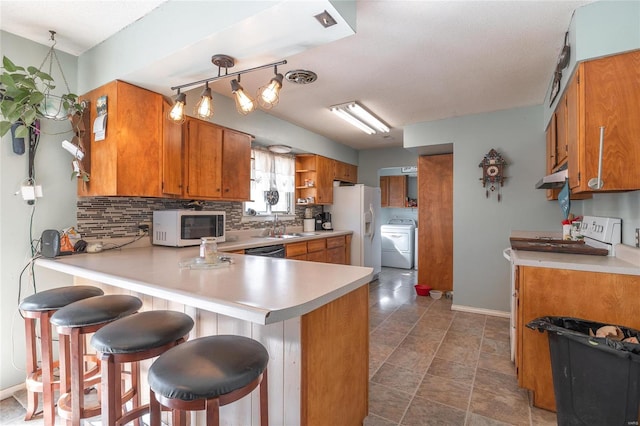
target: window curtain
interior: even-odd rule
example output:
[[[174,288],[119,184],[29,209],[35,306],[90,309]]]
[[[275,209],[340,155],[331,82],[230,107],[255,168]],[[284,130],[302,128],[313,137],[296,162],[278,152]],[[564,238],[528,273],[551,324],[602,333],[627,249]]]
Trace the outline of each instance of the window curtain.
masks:
[[[253,169],[253,177],[251,191],[251,195],[253,202],[247,204],[247,208],[253,208],[257,213],[280,212],[288,213],[290,205],[290,194],[294,192],[295,176],[295,161],[293,157],[289,156],[275,154],[265,150],[257,149],[252,149],[252,156],[254,160]],[[275,190],[279,192],[279,200],[276,205],[270,206],[266,203],[265,195],[266,191]]]

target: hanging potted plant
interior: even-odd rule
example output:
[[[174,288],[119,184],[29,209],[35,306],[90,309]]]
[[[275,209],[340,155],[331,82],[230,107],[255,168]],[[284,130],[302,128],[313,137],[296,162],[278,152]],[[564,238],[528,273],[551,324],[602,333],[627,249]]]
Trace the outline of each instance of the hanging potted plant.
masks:
[[[7,57],[3,55],[0,77],[0,138],[11,131],[14,152],[21,155],[25,150],[25,139],[29,144],[30,165],[32,164],[40,132],[39,119],[69,120],[75,135],[73,142],[77,149],[84,154],[81,138],[84,128],[80,128],[85,105],[78,101],[78,96],[70,92],[69,87],[54,49],[55,44],[54,31],[50,31],[53,44],[39,68],[32,66],[24,67],[16,65]],[[54,60],[59,69],[66,87],[66,93],[57,96],[52,92],[56,87],[54,80],[51,75],[51,70]],[[72,177],[79,177],[85,182],[89,180],[89,175],[82,166],[82,157],[76,154],[72,164],[73,171]],[[49,72],[45,72],[41,70],[48,58]]]
[[[34,123],[37,119],[46,118],[59,120],[67,118],[77,112],[82,112],[83,108],[78,102],[78,96],[72,93],[66,93],[60,96],[52,95],[51,91],[55,88],[54,80],[50,75],[32,66],[26,68],[15,65],[9,58],[3,56],[2,71],[0,75],[0,113],[2,117],[0,124],[0,136],[4,136],[11,129],[12,125],[19,123],[19,125],[14,127],[14,136],[18,138],[25,138],[29,136],[29,129],[34,127]]]

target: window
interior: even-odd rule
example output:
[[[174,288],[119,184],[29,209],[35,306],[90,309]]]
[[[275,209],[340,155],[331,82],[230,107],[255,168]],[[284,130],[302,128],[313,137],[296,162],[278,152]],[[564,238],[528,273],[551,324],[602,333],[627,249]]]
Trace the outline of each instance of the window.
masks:
[[[252,150],[252,170],[251,197],[253,201],[244,203],[244,216],[261,216],[276,214],[295,214],[294,194],[295,174],[295,158],[291,156],[276,154],[263,149],[256,148]],[[274,194],[278,194],[276,204],[271,204],[275,199]]]

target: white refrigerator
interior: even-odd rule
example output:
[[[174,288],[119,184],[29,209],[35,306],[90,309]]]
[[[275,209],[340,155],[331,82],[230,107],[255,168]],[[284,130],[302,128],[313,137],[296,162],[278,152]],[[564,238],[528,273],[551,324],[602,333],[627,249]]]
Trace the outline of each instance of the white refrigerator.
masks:
[[[333,204],[325,209],[331,213],[332,228],[336,230],[348,230],[353,231],[351,246],[351,265],[373,267],[374,280],[381,271],[381,243],[379,222],[381,203],[381,188],[364,186],[362,183],[351,186],[333,186]]]

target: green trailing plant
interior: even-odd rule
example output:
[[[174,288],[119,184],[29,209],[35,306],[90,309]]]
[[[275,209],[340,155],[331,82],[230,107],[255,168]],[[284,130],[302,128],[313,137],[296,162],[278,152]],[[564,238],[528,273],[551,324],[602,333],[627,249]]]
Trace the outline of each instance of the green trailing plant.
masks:
[[[3,55],[2,70],[0,77],[0,114],[2,118],[0,122],[0,136],[4,136],[11,128],[12,123],[22,123],[16,128],[15,137],[21,138],[28,137],[28,129],[33,127],[35,120],[44,118],[65,119],[76,112],[83,112],[83,107],[78,101],[78,96],[72,93],[66,93],[59,96],[52,95],[51,91],[56,87],[53,78],[48,74],[32,66],[24,67],[16,65],[7,57]]]
[[[56,88],[54,80],[51,75],[32,66],[24,67],[16,65],[8,57],[3,56],[0,79],[0,138],[10,131],[13,124],[17,124],[13,137],[18,138],[29,138],[30,134],[29,129],[33,129],[38,135],[42,131],[36,127],[36,120],[44,118],[58,120],[69,120],[75,136],[73,142],[84,152],[81,141],[81,137],[85,130],[82,121],[82,115],[84,111],[84,105],[78,101],[78,96],[72,93],[65,93],[59,96],[51,93]],[[78,178],[85,182],[89,181],[90,174],[85,171],[81,160],[74,158],[72,178]],[[34,151],[31,155],[35,155]]]

